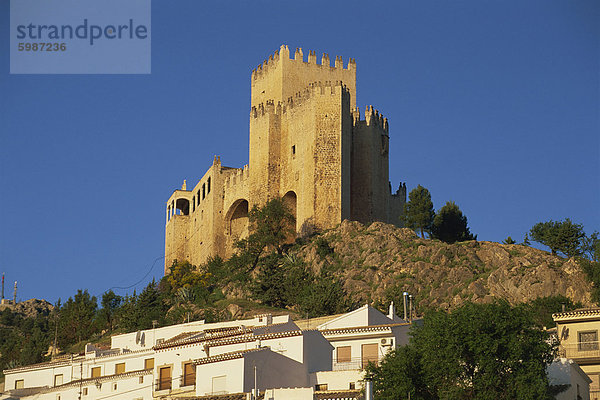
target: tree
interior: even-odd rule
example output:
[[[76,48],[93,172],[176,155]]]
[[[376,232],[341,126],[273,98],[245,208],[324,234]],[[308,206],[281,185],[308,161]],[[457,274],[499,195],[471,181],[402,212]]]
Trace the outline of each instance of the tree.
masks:
[[[116,310],[118,309],[123,299],[122,297],[116,294],[111,290],[109,290],[102,295],[101,304],[102,308],[99,313],[99,320],[101,325],[105,328],[110,330],[110,331],[114,330],[114,318]]]
[[[453,243],[459,241],[476,240],[476,234],[475,236],[471,234],[467,225],[467,218],[462,213],[458,206],[453,201],[448,201],[438,212],[435,216],[432,224],[431,233],[432,237],[448,243]]]
[[[477,304],[467,303],[452,312],[436,311],[426,314],[422,326],[413,328],[412,337],[408,345],[388,354],[379,366],[369,365],[367,375],[373,380],[376,397],[380,399],[407,399],[410,394],[410,399],[481,399],[485,400],[532,399],[546,399],[550,390],[545,367],[552,361],[553,355],[552,347],[546,341],[548,333],[534,326],[530,311],[524,307],[511,307],[506,301],[490,304]]]
[[[176,292],[181,288],[190,288],[198,286],[207,286],[207,275],[198,271],[193,265],[186,261],[181,262],[176,260],[175,259],[171,268],[171,272],[166,278],[172,292]]]
[[[234,245],[241,250],[241,254],[237,255],[236,262],[249,263],[252,270],[256,267],[261,256],[266,249],[275,249],[279,256],[283,254],[284,245],[295,234],[295,219],[288,208],[284,203],[282,199],[277,198],[269,201],[262,207],[253,206],[248,215],[250,231],[248,238],[240,240]]]
[[[586,236],[583,241],[582,247],[584,252],[588,258],[592,261],[596,262],[600,262],[600,239],[598,238],[599,234],[596,230],[588,237]]]
[[[67,300],[60,310],[59,317],[59,337],[63,346],[79,342],[91,336],[94,331],[94,319],[97,307],[97,300],[95,296],[90,296],[87,290],[83,290],[79,289],[75,295]]]
[[[516,244],[516,241],[510,236],[508,236],[504,241],[503,239],[503,244]]]
[[[422,238],[424,236],[424,232],[430,233],[431,227],[435,214],[430,192],[425,188],[419,185],[409,193],[409,201],[404,206],[404,212],[402,216],[402,219],[406,227],[420,232]]]
[[[581,256],[585,252],[584,245],[585,233],[581,224],[574,224],[568,218],[563,221],[549,221],[536,223],[529,232],[531,239],[550,248],[553,255],[555,255],[559,252],[569,257]]]
[[[556,325],[551,314],[560,312],[564,309],[566,311],[571,311],[582,307],[581,303],[575,303],[570,299],[562,295],[554,295],[556,296],[544,297],[540,297],[530,301],[522,306],[529,310],[532,317],[532,322],[541,329],[545,327],[550,328]]]

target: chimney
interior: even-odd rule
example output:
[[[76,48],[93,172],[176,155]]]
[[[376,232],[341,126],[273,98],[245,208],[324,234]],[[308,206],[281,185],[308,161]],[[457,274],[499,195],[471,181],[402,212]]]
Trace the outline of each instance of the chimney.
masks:
[[[365,400],[373,400],[373,383],[371,380],[367,379],[365,382]]]
[[[404,311],[403,318],[406,322],[407,321],[408,313],[407,306],[408,308],[408,292],[403,292],[403,301]]]
[[[395,314],[395,310],[394,303],[392,300],[389,307],[388,315],[388,319],[389,318],[393,320],[394,320]]]

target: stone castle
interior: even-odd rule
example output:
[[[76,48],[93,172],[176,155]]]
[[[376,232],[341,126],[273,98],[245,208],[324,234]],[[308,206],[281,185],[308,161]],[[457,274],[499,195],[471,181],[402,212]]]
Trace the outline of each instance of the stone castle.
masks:
[[[310,51],[306,62],[301,49],[297,49],[291,59],[288,47],[284,45],[251,73],[251,95],[249,163],[242,168],[225,167],[216,155],[212,165],[192,190],[187,190],[186,183],[172,194],[167,203],[167,216],[165,238],[165,275],[174,260],[187,260],[196,266],[215,254],[227,259],[232,254],[234,241],[248,234],[248,210],[273,198],[281,197],[296,217],[296,231],[332,228],[345,219],[363,222],[382,221],[398,225],[406,198],[406,186],[401,184],[394,194],[389,181],[389,129],[387,119],[371,106],[367,107],[363,117],[356,106],[356,62],[351,58],[344,68],[342,57],[337,56],[332,67],[328,55],[324,53],[319,65],[314,51]]]

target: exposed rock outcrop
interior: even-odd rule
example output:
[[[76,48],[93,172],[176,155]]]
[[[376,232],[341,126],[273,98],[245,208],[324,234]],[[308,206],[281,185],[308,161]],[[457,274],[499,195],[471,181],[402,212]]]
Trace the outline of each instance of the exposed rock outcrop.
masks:
[[[336,228],[321,235],[323,239],[313,240],[298,251],[296,255],[301,258],[317,272],[326,266],[342,279],[346,289],[357,302],[383,302],[398,298],[405,290],[416,296],[417,304],[421,309],[429,307],[451,308],[469,300],[478,303],[489,302],[495,299],[505,299],[514,304],[548,296],[563,295],[584,305],[591,305],[591,286],[575,260],[562,258],[528,246],[471,241],[449,244],[435,240],[421,239],[411,230],[378,222],[365,226],[357,222],[345,221]],[[324,244],[334,250],[327,252],[319,251]]]

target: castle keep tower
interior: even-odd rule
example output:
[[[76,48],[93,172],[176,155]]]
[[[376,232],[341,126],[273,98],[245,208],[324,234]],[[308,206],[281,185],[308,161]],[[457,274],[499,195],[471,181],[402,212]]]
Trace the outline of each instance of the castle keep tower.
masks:
[[[165,250],[165,275],[174,260],[187,260],[196,266],[215,254],[225,258],[231,255],[234,241],[248,234],[248,210],[255,205],[259,206],[271,199],[281,197],[296,216],[296,230],[300,232],[310,227],[325,229],[335,226],[345,219],[363,222],[382,221],[399,225],[407,189],[402,184],[395,194],[391,193],[388,168],[389,130],[387,119],[371,106],[367,106],[363,120],[356,105],[356,62],[351,58],[344,68],[342,57],[337,56],[332,67],[328,55],[324,53],[318,65],[314,51],[310,51],[305,62],[302,50],[297,48],[292,59],[288,47],[284,45],[253,71],[251,77],[251,95],[249,164],[241,168],[222,167],[220,157],[215,157],[213,164],[191,191],[186,184],[172,194],[167,203]]]

